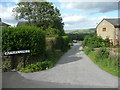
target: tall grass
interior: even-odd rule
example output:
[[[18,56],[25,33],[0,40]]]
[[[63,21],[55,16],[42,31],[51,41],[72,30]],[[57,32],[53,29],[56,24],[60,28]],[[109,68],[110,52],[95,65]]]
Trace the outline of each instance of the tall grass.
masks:
[[[93,62],[99,66],[100,68],[113,75],[120,77],[120,75],[117,73],[119,73],[118,66],[118,56],[111,56],[108,51],[104,48],[100,48],[100,50],[96,51],[90,49],[92,48],[88,48],[84,49],[85,54],[87,54]]]

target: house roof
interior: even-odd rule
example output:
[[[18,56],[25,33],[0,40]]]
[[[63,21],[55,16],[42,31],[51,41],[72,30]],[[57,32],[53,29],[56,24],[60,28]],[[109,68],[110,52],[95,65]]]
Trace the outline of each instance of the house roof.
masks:
[[[11,26],[3,22],[0,22],[0,26]]]
[[[5,23],[1,21],[1,17],[0,20],[0,26],[10,26],[10,25]]]
[[[116,26],[120,26],[120,18],[112,18],[108,19],[103,19],[105,20],[112,24],[112,25]]]

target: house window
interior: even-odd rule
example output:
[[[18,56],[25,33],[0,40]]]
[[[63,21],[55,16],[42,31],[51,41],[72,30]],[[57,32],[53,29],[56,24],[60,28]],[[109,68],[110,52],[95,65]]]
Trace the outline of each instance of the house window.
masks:
[[[103,28],[102,31],[106,31],[106,28]]]

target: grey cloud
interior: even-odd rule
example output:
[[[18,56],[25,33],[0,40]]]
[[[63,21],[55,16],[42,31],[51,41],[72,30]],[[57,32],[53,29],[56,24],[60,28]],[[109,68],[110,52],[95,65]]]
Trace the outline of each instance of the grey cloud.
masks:
[[[71,23],[73,22],[67,22],[66,24],[70,25],[69,26],[65,26],[65,28],[64,26],[65,30],[78,29],[92,28],[95,28],[96,26],[96,22],[93,22],[93,21],[86,18],[87,19],[76,21],[78,22]],[[92,23],[91,24],[91,22],[92,22]]]
[[[100,16],[102,17],[97,17],[93,18],[85,17],[75,22],[70,21],[72,22],[65,22],[65,24],[67,24],[64,28],[65,30],[78,29],[84,29],[91,28],[95,28],[102,19],[108,17],[106,16]]]
[[[62,3],[62,7],[65,8],[76,10],[79,10],[84,11],[82,10],[86,11],[84,10],[88,11],[93,10],[97,10],[97,12],[102,13],[108,12],[116,10],[118,10],[118,2],[75,2],[71,3],[67,2],[69,3],[64,4],[66,3]]]

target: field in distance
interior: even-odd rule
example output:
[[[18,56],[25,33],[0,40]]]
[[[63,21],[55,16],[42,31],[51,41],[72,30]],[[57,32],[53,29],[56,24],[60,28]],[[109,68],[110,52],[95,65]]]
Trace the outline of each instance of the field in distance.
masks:
[[[95,32],[95,28],[91,28],[93,29],[84,29],[72,30],[65,30],[66,35],[67,34],[71,33],[72,34],[83,34],[90,33],[94,33]]]

